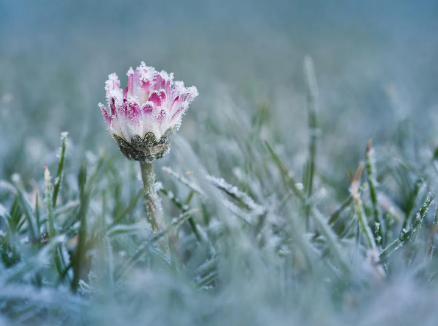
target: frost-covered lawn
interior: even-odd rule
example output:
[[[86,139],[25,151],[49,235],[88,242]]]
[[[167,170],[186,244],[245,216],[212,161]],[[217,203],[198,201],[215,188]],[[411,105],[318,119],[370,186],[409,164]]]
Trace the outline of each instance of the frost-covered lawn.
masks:
[[[252,24],[251,16],[239,24],[248,23],[249,31],[223,23],[218,30],[206,17],[179,22],[180,11],[171,14],[173,24],[166,26],[148,10],[149,20],[134,11],[130,20],[103,22],[104,15],[122,10],[116,0],[104,8],[82,0],[79,7],[65,8],[51,0],[47,15],[87,24],[46,23],[33,35],[32,20],[23,20],[23,32],[13,20],[4,20],[14,29],[0,32],[0,67],[0,325],[304,325],[437,325],[437,215],[438,161],[434,67],[430,64],[433,44],[422,58],[410,61],[408,66],[389,49],[390,45],[355,28],[340,37],[318,30],[295,29],[307,37],[286,33],[289,21],[282,17],[285,27]],[[144,61],[199,89],[171,86],[170,75],[139,67],[143,85],[128,68]],[[236,2],[236,15],[251,14],[243,2]],[[284,5],[277,9],[260,5],[263,12],[273,10],[278,16]],[[127,1],[125,10],[135,10],[134,2]],[[11,4],[9,13],[22,18]],[[102,118],[98,103],[106,104]],[[150,27],[155,33],[144,34],[145,27]],[[154,168],[156,184],[150,182]]]
[[[156,212],[146,208],[137,162],[129,161],[116,151],[84,154],[80,168],[70,163],[72,152],[67,132],[62,133],[57,163],[53,162],[44,168],[37,179],[28,179],[16,173],[1,181],[1,285],[0,293],[2,322],[14,321],[32,325],[51,324],[97,324],[212,325],[297,324],[301,325],[402,324],[410,325],[419,319],[433,324],[436,313],[432,306],[437,296],[435,282],[437,263],[435,252],[435,234],[438,226],[434,203],[437,171],[436,157],[428,146],[416,147],[417,160],[410,160],[403,143],[410,141],[400,136],[401,144],[377,145],[377,152],[369,140],[356,172],[351,171],[351,185],[334,184],[319,167],[321,160],[318,149],[323,143],[318,123],[319,94],[312,59],[306,58],[304,67],[307,90],[308,151],[300,175],[296,174],[285,150],[286,140],[276,138],[269,118],[272,108],[263,103],[250,118],[224,106],[222,126],[234,131],[229,134],[211,117],[203,138],[191,145],[180,135],[169,136],[174,149],[171,159],[155,160],[159,181],[154,185],[162,203],[154,202],[163,221],[159,226],[149,223]],[[214,173],[221,169],[230,170],[225,179]],[[402,132],[408,123],[399,125]]]

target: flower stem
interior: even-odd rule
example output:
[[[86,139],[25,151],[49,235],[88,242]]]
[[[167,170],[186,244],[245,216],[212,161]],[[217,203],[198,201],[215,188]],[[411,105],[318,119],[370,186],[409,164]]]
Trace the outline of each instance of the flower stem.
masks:
[[[155,187],[155,175],[154,170],[153,163],[144,162],[140,162],[141,172],[143,184],[144,191],[145,195],[146,209],[149,221],[151,224],[153,232],[159,232],[163,226],[162,219],[161,208],[158,196]]]

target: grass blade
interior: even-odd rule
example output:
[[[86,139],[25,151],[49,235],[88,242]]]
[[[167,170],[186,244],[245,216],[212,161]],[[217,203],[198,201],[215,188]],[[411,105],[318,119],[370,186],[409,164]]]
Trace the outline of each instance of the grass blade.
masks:
[[[76,292],[78,287],[80,278],[82,273],[82,268],[85,261],[86,239],[87,233],[87,229],[86,216],[89,204],[90,198],[89,189],[86,183],[87,177],[87,170],[84,162],[81,166],[80,171],[78,176],[78,180],[80,193],[80,208],[78,216],[78,220],[80,221],[80,227],[78,237],[78,242],[74,259],[74,277],[71,286],[73,292]]]
[[[53,201],[53,196],[54,192],[53,187],[51,181],[51,176],[48,168],[46,164],[45,166],[44,176],[45,184],[45,202],[47,218],[48,228],[49,237],[53,239],[56,235],[55,219]]]
[[[374,150],[372,147],[372,143],[371,138],[367,144],[365,156],[366,164],[367,180],[371,199],[374,222],[377,223],[375,232],[376,236],[376,243],[380,247],[382,238],[381,232],[383,224],[382,221],[379,207],[377,191],[377,176],[375,166],[375,155]]]
[[[306,176],[307,174],[305,186],[307,192],[306,194],[309,199],[312,196],[313,188],[313,183],[315,171],[315,164],[317,148],[317,140],[319,132],[317,121],[317,110],[318,88],[315,73],[313,61],[310,56],[306,56],[304,60],[304,72],[307,89],[307,102],[308,118],[309,142],[309,155],[307,163]],[[308,204],[306,207],[306,219],[308,220],[310,208]]]
[[[135,263],[148,249],[151,245],[157,242],[164,237],[175,228],[179,227],[183,223],[190,218],[190,216],[197,210],[193,209],[184,213],[174,221],[170,225],[158,232],[153,235],[150,239],[145,242],[139,247],[135,253],[125,264],[118,274],[119,278],[123,276]]]
[[[423,179],[424,178],[419,178],[415,183],[414,187],[409,197],[408,204],[407,202],[405,213],[405,218],[403,222],[402,229],[405,229],[408,225],[409,221],[411,220],[411,216],[413,211],[416,206],[416,205],[419,200],[420,195],[425,192],[423,192],[426,187],[426,185]]]
[[[399,237],[385,248],[379,255],[380,261],[386,261],[391,254],[398,249],[411,238],[412,235],[418,230],[421,225],[424,218],[432,202],[436,195],[429,193],[424,204],[416,215],[416,218],[413,225],[411,229],[408,230],[404,229],[401,231]]]
[[[169,167],[162,167],[162,171],[166,172],[167,173],[178,181],[186,186],[191,190],[194,191],[204,197],[205,197],[205,195],[201,188],[196,184],[188,180],[184,177],[180,175],[174,171]]]
[[[38,239],[40,238],[41,220],[40,214],[39,199],[38,192],[36,195],[35,209],[36,225],[36,235]]]
[[[363,169],[363,162],[359,166],[355,176],[351,184],[350,191],[353,198],[353,202],[356,216],[359,226],[365,238],[365,241],[369,249],[376,249],[376,243],[374,237],[370,228],[369,228],[367,219],[365,213],[360,195],[359,188],[359,179]]]
[[[53,207],[56,207],[56,204],[59,191],[62,183],[63,175],[64,164],[65,158],[66,144],[66,140],[68,133],[64,131],[61,135],[62,144],[61,149],[60,158],[58,167],[57,176],[56,175],[53,191]]]
[[[55,216],[54,212],[53,199],[53,186],[52,186],[50,173],[46,164],[45,166],[44,176],[45,184],[45,202],[46,212],[48,227],[49,239],[53,239],[57,236]],[[54,257],[55,265],[60,276],[63,272],[63,268],[58,250],[55,251]]]
[[[426,260],[431,260],[433,256],[434,252],[436,248],[435,239],[434,240],[435,235],[438,231],[438,207],[436,204],[435,207],[435,211],[434,220],[431,228],[429,234],[429,239],[428,243],[427,248]]]
[[[310,212],[316,227],[321,234],[324,238],[331,250],[336,259],[339,261],[343,270],[348,270],[348,264],[344,255],[341,250],[339,241],[336,235],[332,229],[331,229],[326,220],[316,207],[310,205]],[[306,196],[297,187],[295,181],[283,164],[268,142],[265,142],[266,147],[268,150],[274,162],[277,166],[279,170],[283,177],[284,182],[289,186],[305,206],[306,204]]]
[[[144,194],[144,193],[143,189],[140,189],[136,195],[137,196],[133,197],[125,209],[124,209],[115,217],[113,222],[107,227],[107,230],[109,230],[114,227],[121,222],[124,217],[135,207],[138,201]]]
[[[33,242],[36,240],[36,234],[34,224],[33,222],[34,218],[33,213],[31,207],[21,183],[20,177],[16,174],[14,175],[13,176],[13,182],[16,189],[20,205],[21,208],[27,220],[28,224],[28,228],[30,236]]]
[[[193,196],[194,192],[192,189],[190,192],[185,203],[183,204],[178,198],[173,195],[174,194],[161,186],[156,190],[159,192],[168,197],[170,201],[184,213],[188,211],[189,210],[188,206]],[[189,217],[188,221],[192,230],[196,237],[198,242],[199,242],[203,239],[202,238],[197,227],[196,223],[193,218],[194,217]]]

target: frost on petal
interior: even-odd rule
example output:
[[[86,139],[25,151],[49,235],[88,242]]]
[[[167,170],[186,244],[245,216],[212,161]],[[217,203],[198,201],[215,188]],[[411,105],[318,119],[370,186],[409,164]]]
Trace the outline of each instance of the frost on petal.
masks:
[[[166,92],[164,90],[160,90],[159,92],[159,96],[160,98],[162,103],[166,101],[167,97]]]
[[[132,76],[132,95],[133,97],[137,97],[141,96],[141,94],[140,79],[138,70],[137,68],[134,72],[134,73]],[[131,91],[128,91],[128,96],[130,95]]]
[[[127,95],[128,99],[131,95],[131,97],[135,98],[140,105],[148,100],[148,98],[152,89],[153,83],[153,72],[151,67],[146,67],[143,62],[139,68],[138,66],[132,75],[132,92],[129,88]],[[127,87],[130,88],[130,86]]]
[[[147,102],[143,105],[143,106],[141,110],[143,114],[148,115],[152,114],[154,110],[155,105],[154,104],[154,103],[149,101]]]
[[[167,81],[166,82],[165,86],[165,90],[167,94],[170,94],[171,86],[172,85],[174,76],[173,73],[171,73],[167,76],[169,77]]]
[[[185,91],[184,82],[180,81],[175,81],[173,85],[173,86],[172,90],[174,94],[180,95],[184,93]]]
[[[135,95],[142,101],[140,102],[144,102],[149,99],[148,98],[149,94],[154,90],[154,80],[157,73],[155,69],[151,67],[146,66],[144,62],[141,62],[141,65],[136,69],[135,73],[137,74],[138,78],[139,87],[141,90],[141,94],[139,89],[137,94]]]
[[[154,90],[158,90],[165,89],[166,77],[163,73],[164,72],[161,72],[155,76],[154,83]]]
[[[128,79],[128,84],[125,91],[124,99],[126,99],[128,95],[131,96],[133,96],[133,78],[134,72],[132,68],[131,66],[127,73]]]
[[[189,105],[194,99],[198,94],[196,87],[191,87],[185,88],[180,86],[179,91],[181,91],[182,92],[180,96],[176,97],[173,103],[172,104],[170,112],[172,113],[172,120],[180,118],[185,112],[188,108]]]
[[[156,74],[154,82],[155,82],[154,86],[154,90],[164,90],[165,92],[169,92],[170,90],[171,83],[173,82],[173,73],[168,74],[168,73],[164,71],[160,71],[162,72]]]
[[[173,111],[178,109],[180,101],[180,97],[178,95],[173,101],[170,107],[170,112],[174,112]]]
[[[115,119],[113,120],[112,125],[116,126],[115,121],[117,121],[117,127],[119,131],[118,135],[128,141],[129,141],[131,137],[130,126],[132,124],[128,118],[128,105],[126,102],[122,105],[117,107],[117,115]]]
[[[111,123],[108,129],[110,133],[110,134],[115,135],[119,135],[117,136],[123,137],[123,134],[121,130],[119,119],[112,119]]]
[[[149,100],[149,101],[153,102],[156,106],[161,106],[162,100],[159,94],[159,92],[155,91],[150,95]]]
[[[142,81],[144,83],[148,83],[152,84],[154,80],[154,79],[157,74],[156,70],[152,67],[148,67],[144,62],[141,62],[141,65],[135,70],[139,73],[140,81]]]
[[[156,118],[159,122],[163,122],[165,119],[167,115],[167,114],[166,110],[162,109],[161,109],[156,116]]]
[[[124,118],[126,115],[126,105],[127,105],[125,101],[120,105],[112,105],[111,108],[111,115],[112,115],[118,118]],[[114,114],[113,112],[114,109]]]
[[[106,108],[102,103],[99,103],[98,105],[100,109],[103,116],[105,122],[108,127],[111,123],[111,117],[110,117]]]
[[[190,103],[200,94],[195,86],[192,86],[187,88],[188,95],[187,99],[189,102]]]
[[[178,121],[175,121],[181,118],[181,117],[186,111],[188,107],[189,106],[184,106],[182,105],[173,113],[171,119],[173,123],[174,120],[176,124],[177,122]]]
[[[109,103],[110,110],[111,116],[117,116],[117,112],[116,103],[115,99],[111,99]]]
[[[193,87],[187,87],[189,88],[185,89],[181,97],[182,104],[183,103],[187,103],[187,105],[191,103],[198,94],[196,87],[191,86]]]
[[[138,104],[134,102],[127,102],[126,109],[125,113],[126,117],[130,122],[138,124],[141,113],[140,108]]]
[[[120,86],[120,82],[116,74],[114,73],[109,75],[109,79],[105,82],[106,97],[108,105],[109,106],[111,106],[112,101],[113,102],[117,105],[121,105],[123,101],[123,92]]]
[[[142,114],[139,105],[135,102],[127,102],[126,109],[126,121],[129,132],[130,137],[142,135],[143,131]]]

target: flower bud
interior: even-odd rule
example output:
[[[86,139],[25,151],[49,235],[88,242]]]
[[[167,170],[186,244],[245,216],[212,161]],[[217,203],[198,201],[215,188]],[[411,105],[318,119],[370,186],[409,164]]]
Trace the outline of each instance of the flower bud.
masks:
[[[128,158],[133,160],[151,162],[155,159],[163,157],[170,149],[169,135],[179,129],[183,115],[190,104],[198,94],[196,87],[184,87],[184,83],[180,81],[173,81],[173,73],[169,74],[163,71],[158,72],[152,67],[147,67],[144,62],[134,71],[131,67],[127,73],[128,79],[128,84],[124,93],[116,73],[110,74],[105,86],[108,109],[103,104],[99,103],[100,108],[109,132],[117,142],[122,153]]]

